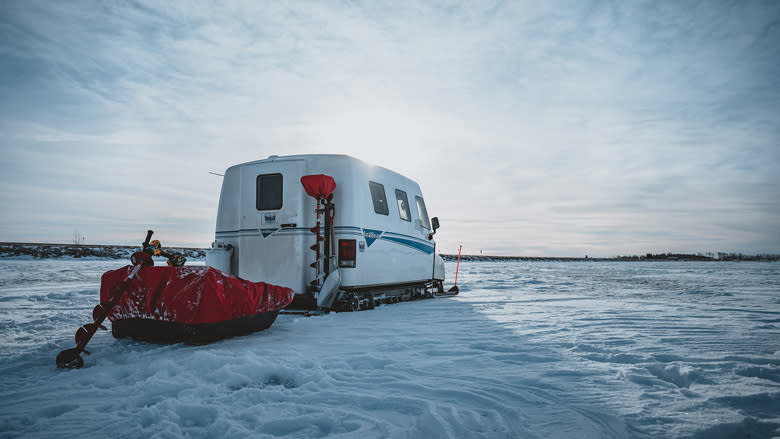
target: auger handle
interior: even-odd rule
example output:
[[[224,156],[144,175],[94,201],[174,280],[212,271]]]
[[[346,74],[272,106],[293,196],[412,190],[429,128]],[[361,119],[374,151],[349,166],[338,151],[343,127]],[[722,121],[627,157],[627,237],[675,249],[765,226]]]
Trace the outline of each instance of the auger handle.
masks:
[[[149,230],[148,229],[146,238],[142,245],[143,250],[144,249],[149,246],[150,241],[153,234],[153,230]]]

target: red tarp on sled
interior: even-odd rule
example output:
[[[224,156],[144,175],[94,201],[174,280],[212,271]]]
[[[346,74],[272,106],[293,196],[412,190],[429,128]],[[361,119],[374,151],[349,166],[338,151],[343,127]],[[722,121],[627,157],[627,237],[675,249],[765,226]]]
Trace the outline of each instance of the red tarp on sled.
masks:
[[[108,317],[112,321],[130,318],[150,319],[187,324],[215,323],[277,310],[285,307],[291,303],[294,293],[291,289],[260,282],[250,282],[223,273],[211,267],[166,267],[145,267],[140,270]],[[101,302],[109,302],[111,287],[127,278],[134,266],[127,266],[122,268],[104,273],[101,280],[100,298]]]

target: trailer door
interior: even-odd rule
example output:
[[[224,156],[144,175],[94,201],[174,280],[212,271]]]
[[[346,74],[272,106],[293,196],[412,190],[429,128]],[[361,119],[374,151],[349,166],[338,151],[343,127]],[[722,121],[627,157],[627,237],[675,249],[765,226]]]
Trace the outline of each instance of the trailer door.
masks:
[[[303,193],[299,179],[305,174],[305,162],[301,159],[270,161],[247,165],[242,169],[241,178],[242,197],[241,216],[241,235],[239,249],[239,277],[254,281],[261,281],[291,288],[298,293],[302,293],[303,259]]]

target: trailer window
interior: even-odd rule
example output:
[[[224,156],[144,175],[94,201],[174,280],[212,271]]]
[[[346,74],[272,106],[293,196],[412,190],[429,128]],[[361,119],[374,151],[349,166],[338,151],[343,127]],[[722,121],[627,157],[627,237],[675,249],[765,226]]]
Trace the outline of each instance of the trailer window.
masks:
[[[411,215],[408,204],[408,200],[406,192],[396,189],[395,191],[399,213],[401,219],[405,221],[411,221]]]
[[[377,214],[388,215],[389,213],[384,187],[382,184],[371,181],[369,181],[370,190],[372,198],[374,209]]]
[[[430,223],[427,211],[424,202],[422,198],[416,195],[416,203],[419,219],[419,224],[426,229],[430,229]]]
[[[283,178],[282,174],[267,174],[258,176],[256,182],[257,189],[256,192],[256,206],[257,210],[277,210],[282,208],[283,202]]]

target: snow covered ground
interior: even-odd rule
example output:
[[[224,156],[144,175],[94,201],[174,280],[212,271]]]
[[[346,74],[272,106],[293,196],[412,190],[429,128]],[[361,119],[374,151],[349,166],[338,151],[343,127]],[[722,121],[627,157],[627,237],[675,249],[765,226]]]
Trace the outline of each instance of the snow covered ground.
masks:
[[[389,305],[365,312],[334,314],[312,318],[283,316],[267,331],[203,346],[163,346],[116,339],[100,331],[90,344],[83,370],[56,370],[53,360],[60,349],[72,347],[74,330],[90,320],[102,272],[125,264],[114,260],[0,260],[0,437],[301,437],[501,437],[556,438],[692,437],[700,438],[780,436],[780,264],[737,262],[462,262],[460,297]]]

